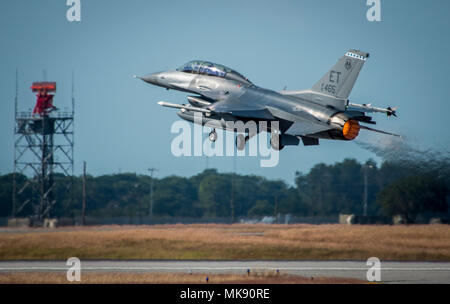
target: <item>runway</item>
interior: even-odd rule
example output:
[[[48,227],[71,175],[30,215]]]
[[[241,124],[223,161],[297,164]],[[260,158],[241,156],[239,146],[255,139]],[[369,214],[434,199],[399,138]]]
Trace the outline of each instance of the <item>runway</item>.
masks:
[[[269,270],[274,271],[278,270],[282,273],[310,277],[329,277],[352,278],[367,280],[367,272],[369,268],[364,261],[172,261],[144,261],[94,260],[85,261],[81,260],[81,272],[94,272],[161,273],[242,273]],[[381,283],[433,283],[450,284],[450,262],[381,262]],[[69,268],[64,261],[0,261],[0,272],[66,272]]]

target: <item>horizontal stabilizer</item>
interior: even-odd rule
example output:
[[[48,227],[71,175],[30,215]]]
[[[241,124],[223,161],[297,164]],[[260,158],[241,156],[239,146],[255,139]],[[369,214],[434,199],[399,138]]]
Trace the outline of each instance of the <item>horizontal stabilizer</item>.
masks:
[[[362,129],[365,129],[371,131],[380,133],[389,135],[394,136],[401,137],[401,135],[396,134],[387,132],[385,131],[374,129],[366,126],[360,125],[361,130]]]

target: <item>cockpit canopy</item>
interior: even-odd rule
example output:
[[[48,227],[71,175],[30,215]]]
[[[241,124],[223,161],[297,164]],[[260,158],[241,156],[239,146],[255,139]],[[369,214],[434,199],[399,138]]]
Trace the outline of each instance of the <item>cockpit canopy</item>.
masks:
[[[190,61],[176,70],[178,71],[195,74],[199,74],[219,77],[233,80],[246,82],[251,83],[248,79],[241,74],[225,66],[205,61]]]

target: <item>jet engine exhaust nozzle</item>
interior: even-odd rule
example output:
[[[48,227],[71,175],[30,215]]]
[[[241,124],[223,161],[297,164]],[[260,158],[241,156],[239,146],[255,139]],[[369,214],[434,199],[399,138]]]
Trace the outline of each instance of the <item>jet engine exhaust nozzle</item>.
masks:
[[[351,140],[355,139],[358,135],[360,130],[360,126],[358,122],[358,121],[350,119],[351,120],[346,121],[343,127],[343,135],[347,140]]]

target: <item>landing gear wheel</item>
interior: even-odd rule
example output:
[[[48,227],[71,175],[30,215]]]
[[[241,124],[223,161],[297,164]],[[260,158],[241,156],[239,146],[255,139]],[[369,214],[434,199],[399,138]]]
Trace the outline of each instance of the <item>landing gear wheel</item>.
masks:
[[[216,132],[214,128],[209,134],[209,139],[211,142],[215,142],[217,140],[217,136],[218,137]]]
[[[283,149],[284,147],[285,146],[280,143],[280,136],[275,136],[272,134],[270,141],[271,146],[274,150],[279,151]]]
[[[236,145],[237,149],[241,151],[245,149],[246,141],[247,141],[246,138],[243,134],[238,134],[236,138]]]

